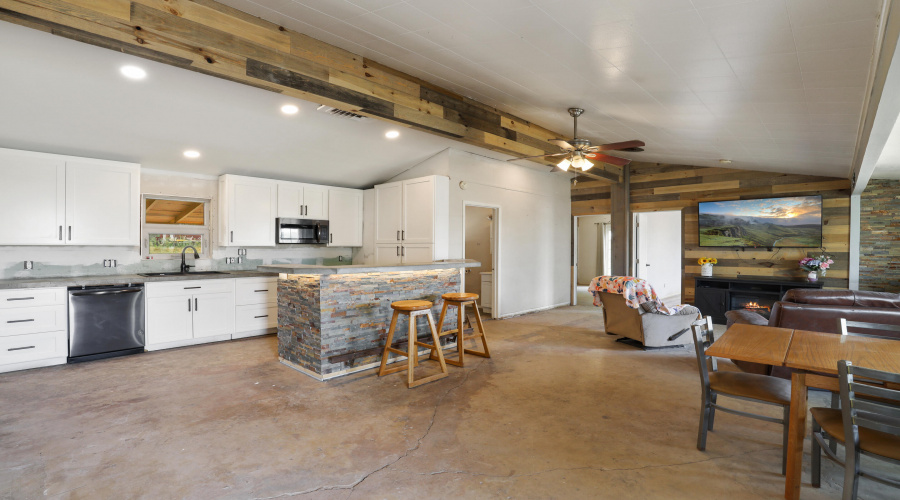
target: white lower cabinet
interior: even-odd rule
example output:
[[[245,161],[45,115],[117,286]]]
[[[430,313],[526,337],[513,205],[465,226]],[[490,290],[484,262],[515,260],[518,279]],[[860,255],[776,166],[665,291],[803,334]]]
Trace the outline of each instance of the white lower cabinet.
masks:
[[[147,325],[146,350],[154,350],[229,339],[234,332],[235,279],[212,279],[207,280],[146,283],[145,288],[147,300]]]
[[[67,294],[66,288],[0,290],[0,372],[6,372],[66,363],[68,352],[68,328],[66,308]]]
[[[235,320],[235,332],[232,338],[240,338],[277,332],[278,327],[277,316],[277,277],[263,277],[261,278],[237,278],[235,287],[236,295],[234,316]]]

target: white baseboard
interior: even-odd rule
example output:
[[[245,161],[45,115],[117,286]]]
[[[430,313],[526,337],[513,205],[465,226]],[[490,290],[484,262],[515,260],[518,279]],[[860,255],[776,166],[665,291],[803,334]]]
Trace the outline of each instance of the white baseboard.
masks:
[[[229,340],[232,338],[232,334],[223,334],[223,335],[186,339],[177,341],[154,344],[145,346],[145,351],[151,351],[195,345]]]
[[[567,302],[562,302],[564,303],[560,303],[548,306],[526,310],[507,314],[502,315],[497,319],[506,319],[514,317],[548,310],[571,305]]]
[[[10,372],[50,366],[65,364],[67,363],[67,359],[64,355],[63,357],[58,357],[15,363],[0,365],[0,373]]]

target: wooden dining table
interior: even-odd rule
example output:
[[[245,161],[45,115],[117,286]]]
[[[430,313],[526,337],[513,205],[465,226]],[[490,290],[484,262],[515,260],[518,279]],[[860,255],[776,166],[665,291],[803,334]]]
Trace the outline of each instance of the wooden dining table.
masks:
[[[808,388],[812,387],[838,392],[837,363],[841,360],[847,360],[858,366],[900,373],[900,340],[845,335],[744,324],[735,324],[708,348],[707,355],[722,358],[789,367],[792,371],[786,480],[784,498],[792,500],[800,498],[803,446],[806,430]]]

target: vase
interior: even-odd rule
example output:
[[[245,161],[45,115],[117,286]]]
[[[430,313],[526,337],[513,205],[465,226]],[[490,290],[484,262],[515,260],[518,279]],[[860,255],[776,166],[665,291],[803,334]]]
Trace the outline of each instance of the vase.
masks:
[[[811,282],[816,282],[817,280],[817,272],[815,271],[810,271],[808,275],[808,281]]]
[[[707,277],[711,277],[713,274],[713,264],[709,263],[706,263],[701,265],[701,276]]]

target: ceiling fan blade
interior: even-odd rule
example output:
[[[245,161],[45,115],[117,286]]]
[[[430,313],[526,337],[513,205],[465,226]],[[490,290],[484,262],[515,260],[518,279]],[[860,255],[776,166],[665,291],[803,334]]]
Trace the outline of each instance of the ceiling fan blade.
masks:
[[[618,166],[624,166],[629,164],[632,160],[625,158],[621,158],[607,155],[601,153],[591,152],[584,155],[586,158]]]
[[[548,158],[553,157],[566,156],[570,154],[571,153],[565,152],[563,153],[552,154],[542,155],[538,155],[526,157],[515,158],[507,160],[508,161],[516,161],[525,159],[542,158],[540,157]]]
[[[639,140],[632,140],[630,141],[626,141],[614,143],[605,144],[597,146],[596,147],[595,151],[627,150],[635,148],[640,148],[646,145],[644,142]]]
[[[548,141],[568,151],[574,151],[576,148],[567,142],[562,140],[550,140]]]

